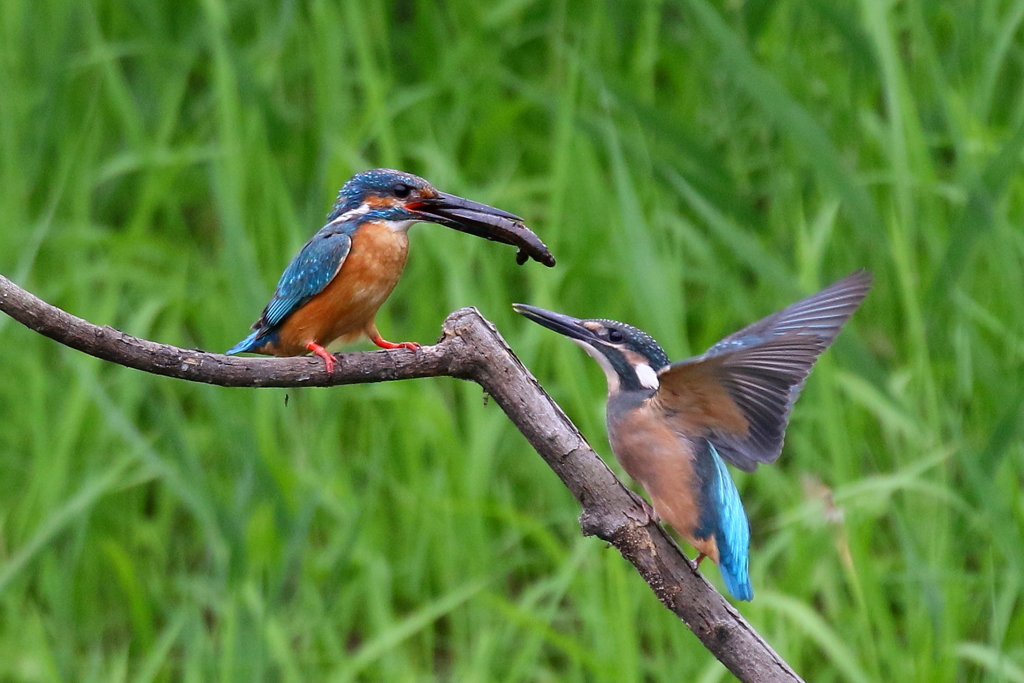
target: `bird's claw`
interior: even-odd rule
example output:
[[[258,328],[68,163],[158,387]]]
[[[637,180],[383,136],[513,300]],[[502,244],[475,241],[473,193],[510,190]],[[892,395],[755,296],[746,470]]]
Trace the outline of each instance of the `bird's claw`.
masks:
[[[329,374],[333,374],[335,366],[335,357],[322,346],[315,342],[309,342],[306,347],[309,350],[319,357],[324,361],[326,372]]]
[[[636,519],[637,522],[644,526],[652,522],[656,523],[660,521],[660,517],[647,500],[640,495],[632,491],[628,491],[642,511],[642,517]]]
[[[707,557],[703,552],[699,552],[695,559],[693,561],[693,569],[698,570],[702,561]]]
[[[374,344],[381,348],[390,350],[397,349],[405,349],[413,351],[418,351],[422,346],[416,342],[406,342],[396,343],[390,342],[379,337],[370,339]]]

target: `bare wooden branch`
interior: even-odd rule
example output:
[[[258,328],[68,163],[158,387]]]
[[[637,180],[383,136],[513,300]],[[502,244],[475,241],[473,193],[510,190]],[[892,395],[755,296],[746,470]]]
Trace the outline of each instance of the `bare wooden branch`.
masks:
[[[243,358],[186,350],[133,337],[110,327],[99,327],[44,302],[0,275],[0,309],[31,329],[68,346],[104,360],[151,373],[224,386],[249,387],[328,386],[440,376],[449,376],[476,382],[498,403],[505,413],[577,499],[583,508],[580,521],[584,534],[597,536],[613,545],[635,567],[662,603],[679,617],[703,643],[739,680],[754,683],[796,682],[800,679],[731,605],[699,573],[662,528],[647,520],[636,498],[609,469],[559,407],[521,363],[493,325],[471,307],[450,314],[443,324],[443,335],[438,344],[415,351],[399,350],[339,354],[334,372],[328,376],[319,358]]]

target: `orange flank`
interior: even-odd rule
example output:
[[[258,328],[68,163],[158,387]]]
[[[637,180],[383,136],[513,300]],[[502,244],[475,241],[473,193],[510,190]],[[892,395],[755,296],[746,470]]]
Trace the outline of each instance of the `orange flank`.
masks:
[[[657,410],[650,400],[637,409],[627,414],[616,424],[609,423],[609,436],[613,449],[626,472],[648,492],[655,512],[703,555],[718,563],[719,553],[714,535],[701,539],[695,538],[694,531],[698,528],[700,511],[694,493],[699,486],[694,468],[694,455],[689,440],[683,438],[658,416]],[[644,454],[640,458],[633,454]]]
[[[338,273],[325,288],[287,318],[280,327],[277,339],[271,348],[259,352],[269,351],[277,355],[301,355],[314,348],[310,345],[325,347],[338,338],[348,344],[364,334],[381,347],[381,339],[374,322],[375,314],[394,289],[405,266],[408,248],[408,237],[405,231],[394,231],[384,223],[370,222],[361,225],[353,235],[351,248]]]

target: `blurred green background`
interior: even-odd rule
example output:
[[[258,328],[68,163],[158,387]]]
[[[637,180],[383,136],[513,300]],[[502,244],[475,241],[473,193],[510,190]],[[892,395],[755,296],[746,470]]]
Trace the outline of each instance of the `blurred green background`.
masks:
[[[701,351],[718,338],[861,266],[876,272],[873,294],[810,378],[778,464],[736,478],[752,521],[754,601],[738,608],[808,681],[1024,681],[1022,440],[1019,425],[1024,398],[1024,184],[1020,176],[1024,135],[1024,1],[674,0],[639,2],[349,0],[298,2],[3,0],[0,15],[0,272],[74,314],[168,344],[222,351],[246,334],[290,257],[321,224],[339,186],[357,170],[386,165],[422,174],[441,189],[522,214],[558,256],[557,269],[514,265],[514,250],[433,226],[416,226],[406,275],[377,319],[386,339],[432,342],[449,310],[473,304],[492,320],[602,454],[610,455],[603,430],[604,375],[577,347],[511,313],[512,300],[634,323],[657,336],[674,359]],[[614,551],[579,534],[574,500],[478,387],[448,379],[312,390],[229,390],[155,377],[85,358],[0,317],[0,681],[719,681],[729,676]]]

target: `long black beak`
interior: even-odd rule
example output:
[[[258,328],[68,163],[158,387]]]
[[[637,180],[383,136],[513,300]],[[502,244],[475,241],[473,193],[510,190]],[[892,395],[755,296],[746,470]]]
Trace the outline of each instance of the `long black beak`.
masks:
[[[594,332],[583,325],[581,320],[567,315],[520,303],[514,303],[513,308],[516,312],[533,321],[549,329],[571,338],[592,344],[600,340]]]
[[[439,192],[436,197],[420,199],[406,205],[406,209],[422,216],[422,221],[436,223],[490,240],[518,246],[517,262],[522,265],[529,257],[549,267],[555,266],[555,259],[539,237],[528,228],[520,217],[490,206],[445,193]]]

